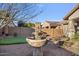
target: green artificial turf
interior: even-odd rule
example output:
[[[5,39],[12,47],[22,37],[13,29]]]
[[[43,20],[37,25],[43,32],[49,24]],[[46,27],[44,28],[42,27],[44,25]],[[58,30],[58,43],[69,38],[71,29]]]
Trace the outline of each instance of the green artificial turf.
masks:
[[[26,37],[20,36],[16,36],[18,37],[10,37],[0,38],[0,45],[4,45],[15,44],[21,44],[22,42],[22,44],[25,43],[26,43]]]

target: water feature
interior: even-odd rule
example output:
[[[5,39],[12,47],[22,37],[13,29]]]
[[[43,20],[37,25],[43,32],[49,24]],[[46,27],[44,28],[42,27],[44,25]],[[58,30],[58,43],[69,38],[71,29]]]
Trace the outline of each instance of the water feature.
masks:
[[[43,52],[42,47],[45,45],[46,41],[46,37],[43,38],[42,35],[41,31],[38,27],[38,29],[35,29],[34,36],[35,34],[34,38],[30,38],[26,39],[29,45],[31,45],[33,49],[33,56],[43,56]]]

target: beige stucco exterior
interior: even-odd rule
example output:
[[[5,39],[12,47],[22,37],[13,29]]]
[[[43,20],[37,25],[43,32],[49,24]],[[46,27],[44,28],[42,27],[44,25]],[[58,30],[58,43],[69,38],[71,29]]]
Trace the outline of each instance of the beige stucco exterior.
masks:
[[[74,22],[73,20],[69,20],[68,27],[68,37],[72,38],[75,33]]]

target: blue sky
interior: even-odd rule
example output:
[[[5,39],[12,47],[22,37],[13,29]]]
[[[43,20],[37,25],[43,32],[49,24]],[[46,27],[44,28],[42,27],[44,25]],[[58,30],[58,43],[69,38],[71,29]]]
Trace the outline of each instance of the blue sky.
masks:
[[[44,10],[43,13],[42,13],[36,17],[35,16],[34,21],[40,22],[44,22],[46,20],[58,21],[62,20],[65,15],[70,11],[74,8],[72,7],[75,7],[76,4],[74,3],[52,3],[50,4],[39,4],[40,7]]]
[[[26,3],[25,4],[21,4],[22,5],[19,4],[16,7],[14,7],[15,9],[14,10],[17,8],[18,9],[20,10],[23,9],[23,7],[25,7],[25,9],[27,9],[27,5],[28,5],[29,8],[30,8],[29,10],[25,10],[18,14],[19,15],[19,17],[17,17],[17,18],[21,19],[23,15],[29,14],[29,15],[27,15],[27,18],[31,15],[31,16],[34,16],[32,14],[34,14],[34,13],[39,13],[40,10],[43,10],[43,12],[39,15],[37,17],[30,19],[35,22],[43,22],[47,20],[52,20],[52,21],[60,21],[60,20],[63,20],[64,16],[67,15],[67,13],[69,13],[74,8],[76,4],[75,3],[40,3],[40,4],[38,4],[37,5],[33,3],[33,4],[26,4]],[[6,9],[6,8],[4,8],[4,6],[6,7],[7,6],[7,4],[5,4],[3,5],[3,4],[0,4],[0,7],[2,10],[3,8]],[[31,6],[35,6],[32,8],[29,7],[29,5]],[[26,22],[28,19],[24,19]],[[1,6],[3,6],[2,8]],[[22,7],[22,6],[24,6]],[[33,13],[33,12],[35,12]]]

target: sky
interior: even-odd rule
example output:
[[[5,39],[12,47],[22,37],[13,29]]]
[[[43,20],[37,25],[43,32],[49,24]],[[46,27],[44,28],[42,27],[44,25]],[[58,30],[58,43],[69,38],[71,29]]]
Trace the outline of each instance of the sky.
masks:
[[[20,15],[16,18],[20,20],[21,19],[22,21],[22,16],[26,15],[27,13],[27,18],[30,16],[34,16],[31,14],[38,13],[39,15],[35,17],[30,19],[33,21],[34,22],[43,22],[47,20],[52,21],[59,21],[63,20],[63,19],[65,16],[66,15],[74,8],[76,4],[74,3],[40,3],[38,4],[37,2],[37,5],[33,3],[29,4],[30,3],[26,4],[27,3],[23,4],[19,3],[21,4],[19,4],[15,7],[12,7],[15,9],[12,9],[13,11],[16,10],[16,8],[20,10],[24,9],[25,6],[25,10],[24,10],[20,13],[17,14]],[[6,6],[8,5],[6,4],[0,4],[0,9],[4,9],[2,8],[6,9],[7,7]],[[41,13],[39,14],[39,11],[42,10],[44,11]],[[25,21],[30,20],[28,19],[23,19],[23,21]],[[5,6],[6,8],[3,7]],[[32,7],[33,5],[33,9]],[[28,5],[28,6],[27,7],[27,5]],[[29,5],[30,5],[30,6],[29,7]],[[14,13],[15,12],[13,12],[13,13]],[[35,14],[35,15],[36,15],[37,14]]]
[[[63,20],[64,16],[68,14],[68,12],[70,12],[73,8],[73,6],[74,8],[76,4],[74,3],[50,3],[48,4],[39,4],[39,6],[43,11],[41,14],[34,18],[33,17],[33,21],[38,22],[43,22],[47,20],[54,21],[59,21]]]

